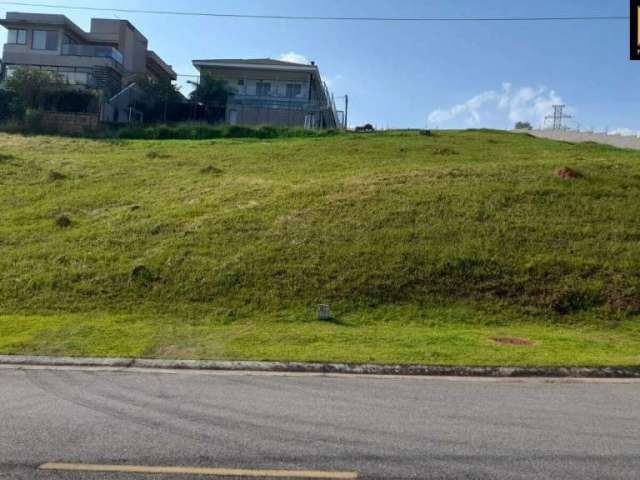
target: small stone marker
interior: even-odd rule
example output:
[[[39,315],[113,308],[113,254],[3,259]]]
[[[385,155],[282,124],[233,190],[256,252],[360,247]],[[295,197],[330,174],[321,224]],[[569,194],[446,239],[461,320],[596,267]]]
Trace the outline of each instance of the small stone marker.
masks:
[[[319,304],[321,305],[318,305],[317,315],[317,319],[321,321],[325,321],[331,319],[331,315],[329,305],[323,304]]]

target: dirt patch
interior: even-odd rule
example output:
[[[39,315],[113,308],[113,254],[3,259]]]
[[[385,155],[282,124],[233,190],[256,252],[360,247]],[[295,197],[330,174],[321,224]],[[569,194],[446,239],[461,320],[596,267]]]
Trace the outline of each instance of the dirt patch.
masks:
[[[171,156],[167,154],[155,151],[150,151],[146,153],[146,158],[151,159],[157,159],[168,158]]]
[[[53,170],[49,172],[48,179],[53,182],[56,181],[60,181],[66,179],[67,177],[66,175],[60,172]]]
[[[200,170],[200,173],[205,174],[212,174],[217,175],[222,174],[222,170],[212,165],[208,165],[210,166],[205,167]]]
[[[534,345],[534,342],[528,339],[519,338],[506,336],[490,337],[490,339],[494,342],[499,344],[512,345],[530,346]]]
[[[129,280],[129,284],[137,284],[147,286],[154,282],[156,276],[144,265],[136,265],[131,272]]]
[[[578,179],[583,177],[583,174],[569,167],[565,166],[554,173],[558,177],[569,180],[573,180]]]
[[[455,150],[447,147],[440,147],[432,150],[432,154],[435,155],[449,156],[450,155],[456,155],[459,153]]]
[[[63,215],[58,216],[55,221],[55,223],[58,227],[62,228],[66,228],[72,226],[72,222],[69,216],[63,214]]]

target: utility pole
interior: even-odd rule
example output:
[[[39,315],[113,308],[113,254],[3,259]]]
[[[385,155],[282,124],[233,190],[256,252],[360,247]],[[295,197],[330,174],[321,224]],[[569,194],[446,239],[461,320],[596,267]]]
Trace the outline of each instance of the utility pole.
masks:
[[[345,105],[344,124],[344,128],[347,129],[348,127],[348,111],[349,99],[347,94],[345,94]]]
[[[553,130],[558,130],[562,129],[562,123],[563,119],[569,119],[573,117],[569,115],[564,115],[563,111],[566,105],[553,105],[554,112],[553,115],[549,115],[544,118],[547,119],[553,119]]]

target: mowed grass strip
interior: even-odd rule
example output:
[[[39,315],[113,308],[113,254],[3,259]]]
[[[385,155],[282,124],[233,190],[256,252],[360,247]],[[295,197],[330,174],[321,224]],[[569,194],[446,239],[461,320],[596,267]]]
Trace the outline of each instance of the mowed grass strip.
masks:
[[[0,353],[17,353],[413,363],[547,365],[640,365],[640,227],[640,153],[591,144],[576,145],[493,131],[438,132],[430,137],[411,132],[265,140],[103,141],[0,135]],[[315,322],[314,309],[317,303],[330,303],[335,319],[329,323]],[[572,180],[555,174],[566,166],[582,175]],[[500,343],[499,336],[527,340]]]

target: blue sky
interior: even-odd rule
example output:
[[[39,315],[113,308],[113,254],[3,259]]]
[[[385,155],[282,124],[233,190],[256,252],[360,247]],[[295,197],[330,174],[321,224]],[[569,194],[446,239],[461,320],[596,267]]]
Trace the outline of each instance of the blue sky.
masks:
[[[565,102],[576,119],[569,125],[599,129],[640,131],[640,89],[635,87],[640,79],[640,63],[629,61],[628,42],[629,26],[627,21],[590,22],[422,23],[298,21],[183,17],[82,11],[0,5],[0,16],[9,11],[35,11],[65,14],[83,28],[88,29],[91,16],[129,19],[146,35],[152,47],[181,74],[195,74],[190,60],[197,58],[229,58],[278,57],[289,52],[316,62],[336,96],[350,94],[350,124],[372,123],[380,127],[419,127],[446,128],[485,127],[510,128],[516,120],[526,120],[538,125],[553,103]],[[539,0],[535,2],[504,0],[246,0],[182,0],[96,0],[92,2],[70,0],[43,3],[99,7],[139,8],[230,13],[349,16],[517,16],[628,15],[628,0]]]

